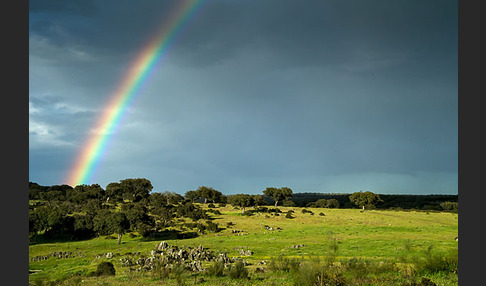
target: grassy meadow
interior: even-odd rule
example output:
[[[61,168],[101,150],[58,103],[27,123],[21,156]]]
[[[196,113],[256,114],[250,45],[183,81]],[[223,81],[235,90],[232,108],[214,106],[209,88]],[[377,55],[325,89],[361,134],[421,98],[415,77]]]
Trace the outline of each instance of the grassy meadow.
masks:
[[[315,273],[314,268],[325,269],[317,285],[433,285],[425,283],[430,280],[437,285],[458,285],[457,271],[437,270],[450,261],[457,264],[458,243],[455,239],[458,235],[458,213],[410,211],[308,208],[313,214],[301,212],[305,208],[293,207],[278,207],[283,212],[278,215],[267,213],[256,213],[251,216],[243,216],[240,211],[229,205],[216,208],[222,215],[209,214],[222,230],[218,232],[208,232],[192,238],[179,239],[168,231],[167,236],[148,239],[136,234],[124,234],[120,246],[114,237],[102,237],[81,241],[36,243],[29,246],[29,278],[31,285],[313,285],[306,282],[306,275]],[[149,257],[151,250],[162,240],[171,245],[196,248],[200,245],[209,250],[226,252],[230,258],[237,257],[245,260],[249,278],[232,279],[227,269],[220,277],[201,272],[174,271],[164,276],[159,273],[130,271],[119,263],[119,259],[131,253],[138,252]],[[112,261],[117,275],[96,277],[90,275],[101,261]],[[74,253],[72,258],[51,257],[41,261],[33,261],[33,257],[44,256],[60,251]],[[184,232],[195,231],[183,227],[183,223],[191,220],[179,219],[178,226],[172,228]],[[239,249],[250,250],[254,253],[249,256],[240,256]],[[292,218],[285,217],[288,210],[293,210]],[[301,263],[292,269],[292,259]],[[106,258],[105,253],[114,253],[113,258]],[[208,262],[202,265],[208,270],[212,265]],[[291,265],[287,268],[277,266],[282,264]],[[305,245],[298,248],[292,248],[296,245]]]

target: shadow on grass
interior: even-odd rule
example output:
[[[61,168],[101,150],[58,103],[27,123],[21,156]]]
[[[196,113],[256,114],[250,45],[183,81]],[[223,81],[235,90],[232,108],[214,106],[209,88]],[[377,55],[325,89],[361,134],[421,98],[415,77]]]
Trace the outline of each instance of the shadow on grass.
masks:
[[[95,238],[95,236],[93,236],[77,238],[72,235],[56,236],[49,235],[43,234],[34,234],[29,237],[29,245],[33,245],[49,243],[66,243],[78,241],[84,241],[89,240],[93,238]]]

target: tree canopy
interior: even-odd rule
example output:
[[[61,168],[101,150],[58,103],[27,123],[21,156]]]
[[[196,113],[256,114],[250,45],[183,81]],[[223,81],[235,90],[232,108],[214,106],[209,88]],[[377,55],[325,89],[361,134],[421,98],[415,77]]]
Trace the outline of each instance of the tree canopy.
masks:
[[[277,207],[279,201],[284,200],[286,200],[292,197],[292,191],[290,188],[286,187],[277,188],[273,187],[267,187],[263,192],[264,195],[272,197],[275,201],[275,207]]]
[[[211,200],[213,203],[220,202],[223,195],[222,193],[218,191],[211,187],[201,186],[196,190],[194,191],[188,191],[186,194],[186,199],[189,199],[193,201],[200,198],[204,199],[204,203],[207,203],[208,200]]]
[[[245,194],[237,194],[229,197],[229,201],[233,206],[237,206],[242,208],[242,213],[244,213],[246,207],[254,206],[255,202],[254,196]]]
[[[354,203],[356,205],[363,208],[364,211],[365,207],[370,208],[374,208],[378,203],[383,202],[378,194],[376,194],[370,191],[365,191],[367,192],[356,192],[350,195],[349,197],[350,201]]]

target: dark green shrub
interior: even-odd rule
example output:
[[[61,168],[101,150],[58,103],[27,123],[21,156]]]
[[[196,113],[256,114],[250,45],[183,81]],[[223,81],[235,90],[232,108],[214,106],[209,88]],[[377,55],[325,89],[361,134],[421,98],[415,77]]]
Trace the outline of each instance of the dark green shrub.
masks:
[[[196,228],[197,228],[199,232],[203,233],[206,229],[207,227],[202,223],[198,223],[196,224]]]
[[[242,213],[244,216],[251,216],[255,213],[251,210],[247,210]]]
[[[244,264],[241,260],[238,260],[234,265],[230,266],[230,270],[229,275],[232,279],[241,278],[248,278],[248,271],[245,267]]]
[[[291,219],[295,218],[293,217],[291,212],[289,212],[291,211],[287,212],[285,217]]]
[[[269,211],[267,207],[259,206],[260,207],[256,207],[255,210],[256,212],[260,212],[265,213]]]
[[[105,261],[98,264],[96,272],[96,276],[114,276],[116,272],[114,266],[111,262],[107,262]]]
[[[208,206],[208,208],[216,208],[216,207],[213,203],[209,203]]]
[[[440,204],[440,207],[445,211],[449,211],[454,213],[458,213],[458,202],[444,202]]]
[[[206,221],[207,227],[208,230],[212,232],[216,232],[220,231],[220,230],[217,223],[214,223],[210,221]]]
[[[268,212],[271,213],[282,213],[282,211],[280,209],[276,208],[272,208],[268,209]]]
[[[325,214],[321,212],[320,211],[319,216],[325,216]]]
[[[308,213],[312,215],[315,214],[311,211],[306,209],[303,209],[302,212],[303,214]]]

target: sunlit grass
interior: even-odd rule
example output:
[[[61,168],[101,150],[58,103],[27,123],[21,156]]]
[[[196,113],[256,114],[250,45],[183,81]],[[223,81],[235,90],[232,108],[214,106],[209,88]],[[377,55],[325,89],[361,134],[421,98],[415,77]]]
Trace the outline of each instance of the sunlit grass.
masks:
[[[257,285],[266,279],[268,285],[292,285],[292,278],[290,274],[277,275],[273,272],[253,273],[257,262],[281,255],[297,258],[312,257],[324,260],[328,256],[330,242],[335,241],[337,246],[336,261],[348,261],[354,258],[368,259],[374,261],[399,261],[410,254],[410,248],[417,253],[423,253],[431,247],[436,251],[446,253],[457,252],[457,243],[454,239],[458,234],[458,214],[408,211],[397,211],[346,209],[309,208],[314,214],[302,214],[302,208],[293,207],[278,207],[283,212],[278,216],[266,213],[261,213],[250,216],[241,216],[241,210],[235,210],[230,204],[225,207],[217,208],[223,215],[209,214],[222,230],[216,233],[208,232],[195,238],[185,239],[164,239],[171,245],[196,247],[201,245],[210,250],[227,252],[229,257],[240,257],[237,247],[243,247],[252,250],[254,255],[241,257],[253,264],[249,267],[252,279],[235,284],[226,277],[211,277],[201,276],[204,282],[200,281],[203,285]],[[162,282],[139,273],[128,273],[127,269],[118,265],[116,253],[122,256],[130,252],[139,252],[146,255],[162,240],[150,240],[124,235],[120,246],[115,239],[101,237],[89,240],[73,242],[43,243],[29,246],[29,258],[58,251],[69,251],[83,255],[65,259],[52,258],[42,261],[30,261],[29,270],[42,270],[30,275],[30,279],[53,280],[69,279],[78,275],[85,280],[82,285],[101,285],[96,283],[103,281],[112,285],[130,285],[134,280],[143,281],[144,285],[156,285]],[[102,261],[111,261],[115,266],[117,276],[104,278],[86,277]],[[457,285],[457,275],[452,277],[441,277],[445,274],[436,274],[433,279],[453,282],[445,285]],[[294,210],[293,219],[284,218],[287,210]],[[115,253],[115,258],[96,257],[109,252]],[[187,274],[186,280],[192,282],[199,278]],[[175,281],[168,279],[165,285],[175,285]],[[232,230],[239,230],[246,235],[233,234]],[[290,248],[297,244],[305,244],[300,248]],[[273,231],[266,230],[265,226],[273,227]],[[319,216],[320,211],[326,215]],[[231,222],[233,226],[226,226]]]

